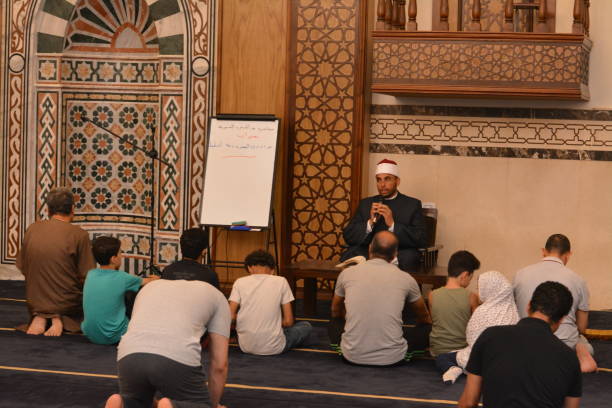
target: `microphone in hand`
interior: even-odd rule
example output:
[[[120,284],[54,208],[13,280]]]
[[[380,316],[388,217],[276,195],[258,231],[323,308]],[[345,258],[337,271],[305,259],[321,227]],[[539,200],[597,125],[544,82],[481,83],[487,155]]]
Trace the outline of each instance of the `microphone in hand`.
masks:
[[[380,215],[377,211],[373,216],[372,224],[376,224],[378,221],[380,217]],[[382,203],[383,201],[383,197],[379,195],[379,196],[376,197],[374,203]]]

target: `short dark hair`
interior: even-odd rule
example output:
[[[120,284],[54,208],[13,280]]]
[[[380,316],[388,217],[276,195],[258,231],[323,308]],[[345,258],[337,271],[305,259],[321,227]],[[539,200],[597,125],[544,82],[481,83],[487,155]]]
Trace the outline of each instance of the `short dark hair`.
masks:
[[[547,240],[545,245],[545,249],[549,252],[554,252],[560,254],[558,255],[563,255],[570,252],[571,248],[570,241],[565,235],[561,234],[552,234]]]
[[[398,246],[398,241],[394,234],[390,232],[388,233],[392,234],[394,239],[383,239],[385,230],[374,235],[370,247],[370,252],[373,257],[381,258],[387,260],[385,261],[390,262],[397,256]]]
[[[480,261],[471,253],[468,251],[462,250],[456,252],[450,257],[448,265],[448,277],[458,277],[462,272],[467,271],[470,275],[476,270],[480,268]]]
[[[110,259],[114,256],[118,256],[121,246],[121,242],[116,238],[108,236],[101,236],[94,239],[92,243],[92,247],[93,253],[95,259],[97,263],[104,266],[110,264]]]
[[[180,238],[180,242],[181,252],[183,256],[188,258],[195,259],[199,257],[202,254],[203,250],[207,248],[208,244],[208,237],[205,231],[201,228],[196,227],[185,230],[182,234]]]
[[[46,200],[48,208],[49,216],[56,214],[69,215],[72,211],[74,203],[74,196],[73,192],[69,189],[64,187],[56,188],[49,191]]]
[[[555,323],[560,321],[563,317],[567,315],[571,308],[573,303],[573,296],[566,286],[558,282],[547,281],[537,286],[532,296],[530,303],[530,308],[531,312],[540,312],[547,316]]]
[[[249,266],[263,266],[267,267],[271,269],[275,269],[276,263],[274,257],[268,252],[262,249],[260,249],[252,252],[246,256],[244,263],[247,270]]]

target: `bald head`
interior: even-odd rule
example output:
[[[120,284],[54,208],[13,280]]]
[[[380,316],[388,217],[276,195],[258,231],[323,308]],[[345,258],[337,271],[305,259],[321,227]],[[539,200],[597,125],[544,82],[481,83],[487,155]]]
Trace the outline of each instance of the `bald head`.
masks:
[[[369,249],[369,254],[370,258],[380,258],[390,262],[397,256],[398,248],[398,241],[396,236],[392,232],[386,231],[381,231],[374,236]]]

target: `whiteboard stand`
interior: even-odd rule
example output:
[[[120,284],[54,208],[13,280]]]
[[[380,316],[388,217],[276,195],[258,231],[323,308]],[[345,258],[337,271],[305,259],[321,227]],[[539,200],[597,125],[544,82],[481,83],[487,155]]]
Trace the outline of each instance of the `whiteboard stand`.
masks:
[[[276,222],[274,210],[272,208],[270,217],[271,227],[266,229],[266,251],[270,252],[270,246],[273,245],[274,249],[274,254],[276,273],[280,275],[279,262],[278,253],[279,255],[278,244],[276,237]],[[213,261],[211,258],[210,243],[207,248],[205,263],[214,270],[215,267],[226,268],[241,269],[245,267],[244,261],[230,260],[217,260]],[[252,231],[247,231],[231,230],[230,228],[226,228],[227,231],[244,233],[257,232],[262,232],[262,230]]]
[[[211,117],[209,121],[203,189],[200,216],[200,225],[207,227],[215,227],[235,231],[235,223],[244,221],[252,230],[241,232],[267,231],[267,251],[273,243],[277,272],[278,270],[278,248],[276,237],[276,224],[272,207],[276,162],[280,129],[280,119],[272,115],[229,114]],[[237,268],[245,267],[243,261],[211,261],[210,248],[206,257],[209,265]]]

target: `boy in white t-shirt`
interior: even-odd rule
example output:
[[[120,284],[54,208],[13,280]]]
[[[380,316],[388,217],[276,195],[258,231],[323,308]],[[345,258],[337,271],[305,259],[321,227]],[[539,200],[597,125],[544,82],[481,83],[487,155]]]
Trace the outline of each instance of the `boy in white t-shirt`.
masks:
[[[294,320],[291,305],[294,297],[286,279],[281,276],[272,275],[275,267],[275,261],[272,255],[263,250],[258,250],[249,254],[245,260],[245,266],[250,275],[237,279],[234,283],[229,299],[229,303],[232,319],[236,324],[239,345],[242,351],[246,353],[262,355],[276,355],[287,351],[302,344],[308,336],[312,328],[309,322],[301,321],[294,324]]]

